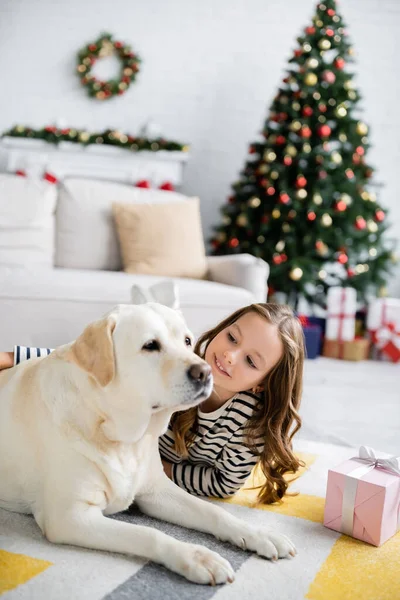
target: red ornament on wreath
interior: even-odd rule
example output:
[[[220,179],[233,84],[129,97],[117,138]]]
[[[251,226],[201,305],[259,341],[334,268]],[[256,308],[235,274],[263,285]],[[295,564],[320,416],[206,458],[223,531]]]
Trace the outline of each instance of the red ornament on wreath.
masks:
[[[83,47],[78,53],[76,70],[81,82],[87,89],[89,96],[102,100],[125,93],[126,91],[136,78],[141,60],[138,55],[134,54],[128,46],[119,41],[114,41],[111,34],[105,33],[100,36],[96,42]],[[102,81],[92,75],[91,70],[94,64],[100,59],[114,54],[120,61],[121,65],[121,71],[119,76],[107,81]]]

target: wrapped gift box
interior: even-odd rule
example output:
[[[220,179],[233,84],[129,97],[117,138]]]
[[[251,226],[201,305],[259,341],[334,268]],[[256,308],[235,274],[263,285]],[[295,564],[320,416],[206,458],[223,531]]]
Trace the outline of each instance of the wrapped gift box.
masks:
[[[374,358],[386,358],[394,362],[400,362],[400,299],[384,298],[378,298],[370,303],[368,314],[367,325],[371,339],[374,345]]]
[[[380,546],[400,529],[400,457],[392,457],[385,459],[378,459],[375,452],[371,448],[361,447],[359,457],[354,457],[344,462],[334,469],[329,470],[324,517],[325,526],[376,546]]]
[[[306,358],[310,359],[314,359],[320,355],[321,339],[321,330],[320,326],[316,325],[309,325],[307,326],[303,326],[303,330],[304,334],[306,349]]]
[[[331,358],[355,361],[365,360],[369,357],[370,341],[364,338],[357,338],[352,341],[348,341],[340,342],[336,340],[329,340],[325,339],[322,352],[323,356]]]
[[[327,320],[325,336],[327,340],[349,341],[353,340],[355,336],[356,293],[355,289],[351,288],[345,288],[334,286],[329,288],[327,296]]]

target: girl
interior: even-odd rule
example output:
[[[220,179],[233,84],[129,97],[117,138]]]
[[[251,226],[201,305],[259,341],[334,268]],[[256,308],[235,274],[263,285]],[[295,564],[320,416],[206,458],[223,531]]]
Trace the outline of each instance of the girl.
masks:
[[[266,480],[258,495],[259,502],[270,503],[280,501],[289,486],[283,477],[286,472],[295,473],[302,464],[292,453],[292,438],[302,424],[298,412],[301,398],[304,357],[304,343],[301,325],[288,306],[273,304],[252,304],[237,311],[200,337],[194,351],[211,365],[215,386],[210,397],[198,406],[173,414],[167,432],[159,439],[159,448],[165,472],[178,485],[190,493],[202,496],[227,497],[235,493],[244,483],[258,461]],[[24,358],[46,355],[50,350],[25,348],[17,346],[14,353],[0,353],[0,369],[12,366]]]

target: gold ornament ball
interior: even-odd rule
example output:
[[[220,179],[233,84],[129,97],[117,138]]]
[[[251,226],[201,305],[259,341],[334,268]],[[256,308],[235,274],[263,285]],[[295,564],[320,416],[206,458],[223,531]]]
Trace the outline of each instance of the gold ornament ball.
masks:
[[[227,239],[227,236],[225,232],[221,232],[217,234],[217,237],[218,241],[223,242]]]
[[[290,126],[290,129],[295,132],[300,130],[302,125],[300,121],[293,121]]]
[[[317,84],[318,80],[318,77],[313,73],[309,73],[305,76],[304,80],[305,84],[309,86],[313,86]]]
[[[368,128],[366,124],[361,121],[360,121],[357,123],[356,130],[359,135],[366,135],[368,132]]]
[[[314,204],[318,205],[318,206],[322,204],[323,200],[322,196],[320,194],[316,193],[313,196],[312,201],[313,199]]]
[[[292,145],[288,145],[285,150],[285,153],[292,157],[296,156],[297,154],[297,149]]]
[[[338,106],[335,112],[338,117],[341,118],[345,117],[347,115],[347,111],[345,107],[343,106]]]
[[[369,198],[370,202],[371,202],[375,203],[377,199],[376,193],[372,192],[369,194]]]
[[[279,178],[279,173],[276,171],[271,171],[270,175],[271,179],[275,180]]]
[[[377,255],[377,249],[375,247],[371,247],[369,250],[369,255],[372,257],[376,257]]]
[[[321,94],[318,92],[314,92],[313,94],[313,98],[318,101],[319,100],[321,99]]]
[[[329,50],[331,47],[331,43],[329,40],[325,39],[321,39],[318,44],[319,48],[322,50]]]
[[[368,220],[367,223],[367,227],[369,231],[369,232],[374,233],[378,231],[378,224],[373,220]]]
[[[84,64],[80,64],[82,65],[77,66],[77,70],[79,73],[83,73],[86,72],[87,68]]]
[[[342,195],[341,193],[340,200],[343,202],[348,206],[351,205],[352,201],[351,195],[344,193]]]
[[[326,117],[324,115],[320,115],[318,118],[318,121],[321,123],[325,123],[326,121]]]
[[[295,218],[297,214],[295,210],[293,209],[291,209],[288,214],[288,216],[290,219],[294,219]]]
[[[304,143],[302,148],[305,153],[310,153],[312,148],[311,149],[311,145],[308,143]]]
[[[351,90],[348,92],[348,96],[351,100],[355,100],[357,97],[357,95],[355,91]]]
[[[19,125],[16,128],[17,132],[21,133],[25,131],[25,128],[23,126]]]
[[[316,22],[317,27],[322,27],[323,25],[323,21],[322,21],[318,19]]]
[[[324,227],[330,227],[332,224],[332,220],[331,216],[327,213],[324,213],[321,218],[321,222]]]
[[[228,216],[223,216],[222,221],[223,224],[226,225],[230,225],[231,223],[231,218]]]
[[[265,164],[261,164],[257,169],[260,174],[265,174],[269,171],[269,167]]]
[[[265,242],[265,237],[263,235],[259,235],[257,238],[257,242],[261,244]]]
[[[131,76],[133,74],[133,70],[132,69],[128,67],[123,70],[123,74],[126,76]]]
[[[292,105],[293,110],[298,111],[300,110],[301,106],[298,102],[293,102]]]
[[[277,251],[278,252],[283,252],[283,251],[285,247],[285,242],[282,240],[276,244],[275,248]]]
[[[289,273],[289,277],[294,281],[298,281],[302,278],[303,274],[303,270],[299,267],[294,267]]]
[[[331,160],[332,160],[334,164],[339,165],[342,163],[342,157],[340,153],[336,151],[333,151],[331,155]]]
[[[236,221],[237,225],[241,227],[246,227],[248,224],[248,220],[246,215],[245,214],[241,214],[237,217]]]
[[[310,52],[311,50],[312,49],[310,44],[309,43],[305,43],[304,42],[303,47],[304,52]]]
[[[329,98],[328,103],[331,106],[335,106],[336,104],[336,100],[333,98]]]
[[[252,197],[248,202],[249,206],[253,208],[257,208],[261,204],[261,200],[257,197]]]
[[[343,143],[347,141],[347,135],[344,133],[340,133],[338,137],[339,137],[339,141],[341,141]]]
[[[397,264],[399,262],[399,258],[397,254],[394,252],[392,252],[390,256],[391,261],[393,264]]]
[[[119,89],[122,90],[128,89],[127,88],[127,84],[124,82],[122,82],[118,84]]]
[[[156,151],[160,150],[159,149],[159,144],[157,142],[153,142],[152,144],[151,142],[151,150]],[[122,142],[122,137],[121,140]]]
[[[289,223],[284,222],[286,223],[283,223],[282,227],[282,231],[285,233],[289,233],[291,229],[290,225],[289,224]]]
[[[354,82],[350,79],[349,79],[345,81],[343,85],[346,90],[350,90],[354,89]]]
[[[348,54],[351,56],[352,56],[356,53],[355,52],[353,48],[349,48],[348,50]]]
[[[319,61],[315,58],[311,58],[306,61],[306,67],[311,68],[309,69],[314,69],[318,67],[319,63]]]
[[[276,156],[275,152],[274,152],[270,150],[270,151],[265,152],[264,157],[265,160],[269,162],[273,162],[276,158]]]
[[[278,219],[281,215],[281,213],[279,209],[274,209],[272,212],[272,216],[274,219]]]
[[[296,191],[296,197],[302,200],[306,198],[307,196],[307,191],[304,189],[300,189]]]

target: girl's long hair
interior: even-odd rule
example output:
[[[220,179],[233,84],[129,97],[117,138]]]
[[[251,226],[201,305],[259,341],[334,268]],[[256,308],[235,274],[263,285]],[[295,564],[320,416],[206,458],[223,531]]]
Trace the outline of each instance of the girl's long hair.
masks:
[[[260,401],[252,417],[248,420],[245,432],[247,445],[254,454],[259,456],[259,464],[265,477],[265,484],[259,487],[258,502],[269,503],[279,502],[286,493],[289,483],[283,476],[287,473],[296,473],[304,463],[295,457],[292,448],[292,438],[301,426],[301,419],[298,412],[302,394],[304,358],[304,336],[300,323],[289,306],[269,303],[259,303],[250,305],[238,310],[199,338],[195,346],[195,352],[203,358],[208,344],[223,330],[231,325],[246,313],[253,312],[277,327],[283,347],[283,353],[276,365],[267,373],[263,382],[263,390],[260,395]],[[185,458],[188,454],[188,449],[195,439],[198,425],[197,420],[197,406],[183,412],[176,413],[172,416],[171,424],[175,439],[175,451]],[[265,440],[261,452],[257,447],[256,440],[261,437]]]

